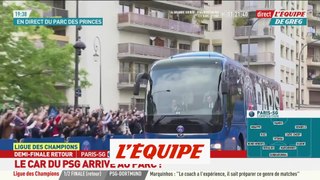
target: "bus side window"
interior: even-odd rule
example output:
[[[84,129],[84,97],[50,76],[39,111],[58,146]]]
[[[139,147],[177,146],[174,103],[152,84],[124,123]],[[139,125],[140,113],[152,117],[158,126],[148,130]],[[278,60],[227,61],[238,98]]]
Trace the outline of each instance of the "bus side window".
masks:
[[[232,70],[232,69],[228,72],[230,72],[229,81],[229,85],[230,91],[227,98],[228,105],[227,108],[227,123],[229,127],[231,126],[233,118],[234,118],[234,112],[236,109],[236,104],[239,106],[244,106],[244,100],[243,85],[240,80],[239,77],[241,77],[241,73],[240,75],[236,70]],[[244,107],[242,107],[237,107],[237,109],[240,109]],[[237,115],[239,115],[238,112]]]
[[[232,120],[233,116],[232,105],[232,97],[230,93],[232,92],[230,90],[230,92],[227,96],[227,121],[228,127],[230,127]]]

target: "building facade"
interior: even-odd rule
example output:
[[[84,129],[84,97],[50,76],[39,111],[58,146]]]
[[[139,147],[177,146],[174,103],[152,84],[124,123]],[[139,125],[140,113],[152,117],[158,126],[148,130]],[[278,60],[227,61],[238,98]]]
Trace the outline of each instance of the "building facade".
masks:
[[[220,52],[242,63],[249,68],[261,74],[274,79],[281,83],[285,109],[295,109],[299,101],[299,89],[301,89],[301,105],[318,104],[317,95],[319,87],[317,78],[312,80],[309,76],[316,76],[320,74],[320,68],[317,64],[318,43],[312,43],[311,29],[315,38],[319,22],[318,11],[320,7],[317,2],[297,1],[227,1],[215,0],[213,1],[79,1],[79,17],[101,17],[105,20],[103,26],[84,26],[79,33],[81,39],[87,46],[80,57],[80,67],[88,72],[88,79],[92,85],[88,88],[82,90],[82,95],[79,99],[79,104],[86,104],[93,108],[99,107],[99,63],[94,61],[94,40],[98,36],[101,41],[101,55],[102,75],[102,105],[107,109],[116,109],[120,108],[129,109],[133,107],[142,108],[144,96],[142,92],[140,96],[133,96],[132,92],[136,74],[148,71],[153,63],[157,60],[165,58],[178,53],[193,51],[213,51]],[[309,27],[301,26],[269,26],[269,19],[261,19],[257,21],[255,14],[256,9],[309,10],[308,21]],[[182,11],[190,12],[197,11],[203,11],[213,13],[199,21],[187,14],[173,13]],[[65,1],[65,8],[68,12],[68,17],[75,17],[76,11],[75,1]],[[67,27],[65,35],[69,38],[70,43],[75,43],[75,27]],[[235,12],[241,12],[249,16],[244,24],[236,25],[235,20],[240,13]],[[66,92],[69,104],[73,104],[74,96],[74,90],[69,88]],[[250,47],[250,56],[248,57],[249,45]],[[301,59],[299,67],[299,58]]]
[[[316,41],[320,38],[320,1],[309,1],[308,6],[308,30],[307,41],[308,45],[306,49],[307,49],[307,58],[306,62],[307,68],[307,81],[305,89],[303,89],[305,93],[301,103],[303,107],[312,107],[319,108],[320,102],[320,46],[320,42]]]

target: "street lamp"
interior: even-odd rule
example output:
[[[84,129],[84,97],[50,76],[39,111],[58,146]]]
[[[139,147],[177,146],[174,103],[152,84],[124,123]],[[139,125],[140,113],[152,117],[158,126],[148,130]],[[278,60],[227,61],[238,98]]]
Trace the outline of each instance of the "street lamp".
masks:
[[[301,105],[301,60],[302,52],[307,45],[310,44],[320,41],[320,39],[316,40],[315,40],[309,43],[307,43],[303,46],[302,46],[298,56],[299,66],[298,64],[299,71],[298,78],[299,76],[298,80],[299,78],[298,85],[298,109],[300,109]]]
[[[79,87],[79,57],[81,54],[81,50],[83,50],[87,47],[86,46],[80,39],[79,34],[79,30],[81,30],[81,26],[77,26],[76,29],[76,42],[73,47],[74,47],[76,52],[75,53],[75,73],[74,77],[75,81],[74,90],[75,91],[74,98],[74,108],[75,110],[78,106],[78,98],[81,94],[81,91]],[[79,16],[79,4],[78,0],[76,2],[76,18],[80,17]]]
[[[96,63],[98,58],[99,58],[99,104],[101,107],[102,103],[102,83],[101,66],[101,42],[99,37],[97,36],[96,35],[94,42],[94,50],[95,52],[93,56]],[[99,49],[99,54],[98,52]]]

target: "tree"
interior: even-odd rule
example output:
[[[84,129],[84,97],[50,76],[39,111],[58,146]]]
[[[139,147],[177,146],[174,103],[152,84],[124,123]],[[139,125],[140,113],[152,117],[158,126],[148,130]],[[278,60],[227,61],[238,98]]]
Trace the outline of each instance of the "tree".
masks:
[[[248,24],[249,19],[246,17],[235,17],[233,20],[233,26],[237,27],[242,26],[244,26]]]
[[[25,105],[34,106],[38,106],[47,104],[64,103],[66,102],[65,94],[56,88],[57,83],[62,84],[70,88],[73,83],[74,73],[73,67],[74,51],[72,44],[68,44],[62,47],[58,45],[56,41],[50,39],[50,35],[53,35],[53,30],[43,26],[13,26],[13,10],[32,9],[31,17],[40,17],[38,10],[47,10],[48,8],[42,3],[31,1],[25,1],[23,5],[10,4],[4,6],[0,0],[0,87],[0,102],[11,100],[18,102],[24,102]],[[85,85],[90,85],[86,78],[86,72],[82,70],[82,74],[80,84]],[[37,46],[35,42],[40,42],[41,47]]]

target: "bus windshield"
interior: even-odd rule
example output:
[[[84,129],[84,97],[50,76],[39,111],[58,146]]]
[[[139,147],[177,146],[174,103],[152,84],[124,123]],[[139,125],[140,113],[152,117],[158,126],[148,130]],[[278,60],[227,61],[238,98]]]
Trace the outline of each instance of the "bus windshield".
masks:
[[[188,63],[189,62],[181,63],[169,63],[165,65],[160,65],[156,67],[151,71],[150,78],[147,89],[146,108],[147,106],[147,115],[157,116],[168,115],[210,115],[215,114],[221,111],[221,100],[218,89],[219,80],[222,69],[221,62],[209,60],[207,61],[203,61]]]

